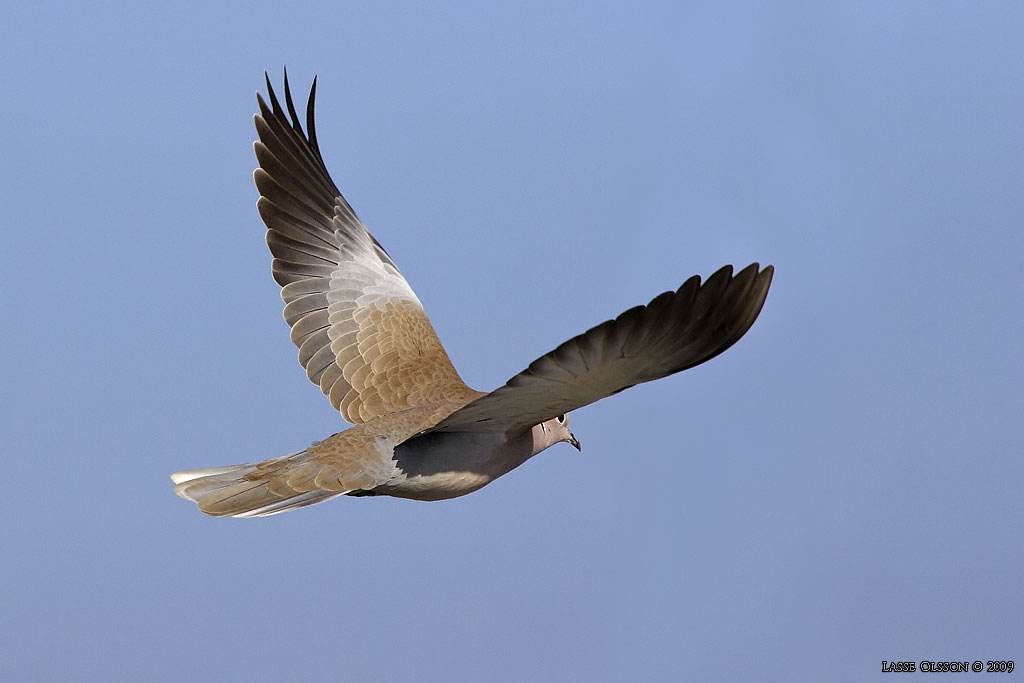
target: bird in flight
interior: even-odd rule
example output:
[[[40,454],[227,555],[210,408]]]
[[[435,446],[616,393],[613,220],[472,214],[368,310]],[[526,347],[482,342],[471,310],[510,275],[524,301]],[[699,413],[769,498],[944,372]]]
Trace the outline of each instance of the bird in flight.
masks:
[[[682,285],[562,343],[489,394],[468,388],[453,366],[415,293],[383,247],[369,232],[332,181],[321,156],[314,123],[315,78],[307,101],[305,133],[295,108],[285,72],[283,107],[266,77],[269,104],[258,94],[255,184],[261,194],[256,207],[266,226],[274,278],[282,287],[284,314],[306,373],[352,427],[295,453],[259,462],[177,472],[172,477],[175,492],[213,516],[255,517],[277,514],[342,496],[384,495],[421,500],[440,500],[466,495],[486,485],[558,442],[581,448],[569,427],[569,412],[630,387],[694,367],[724,352],[746,333],[762,310],[774,268],[753,263],[735,274],[725,265],[702,283],[700,276],[689,277]]]

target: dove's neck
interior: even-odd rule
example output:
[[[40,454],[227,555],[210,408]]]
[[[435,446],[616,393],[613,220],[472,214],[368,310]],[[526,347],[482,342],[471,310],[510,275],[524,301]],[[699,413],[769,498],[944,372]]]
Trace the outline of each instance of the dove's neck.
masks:
[[[532,443],[532,451],[528,457],[536,455],[545,450],[549,447],[562,440],[562,436],[557,436],[553,431],[544,429],[543,424],[538,424],[533,427],[531,431]]]

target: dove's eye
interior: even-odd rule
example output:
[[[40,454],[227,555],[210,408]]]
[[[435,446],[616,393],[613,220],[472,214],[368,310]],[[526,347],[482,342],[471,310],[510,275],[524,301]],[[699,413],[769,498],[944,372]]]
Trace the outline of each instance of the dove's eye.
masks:
[[[556,418],[559,424],[565,424],[566,420],[566,414],[562,414]]]

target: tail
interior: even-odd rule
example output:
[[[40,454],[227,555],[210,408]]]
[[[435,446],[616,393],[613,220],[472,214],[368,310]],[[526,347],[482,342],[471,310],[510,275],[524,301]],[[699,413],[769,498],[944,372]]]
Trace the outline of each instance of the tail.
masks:
[[[327,490],[316,488],[312,490],[297,490],[291,486],[282,485],[280,478],[272,476],[285,468],[299,468],[311,458],[307,451],[300,451],[283,457],[260,463],[249,463],[224,467],[180,471],[171,475],[175,493],[181,497],[195,502],[203,513],[215,516],[252,517],[267,516],[319,503],[349,492],[345,490]]]

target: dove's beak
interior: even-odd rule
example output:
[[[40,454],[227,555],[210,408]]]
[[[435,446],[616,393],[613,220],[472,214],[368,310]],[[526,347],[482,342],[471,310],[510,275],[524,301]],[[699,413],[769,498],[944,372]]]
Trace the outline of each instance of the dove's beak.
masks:
[[[579,451],[582,452],[581,446],[577,438],[571,433],[570,435],[569,443]]]

